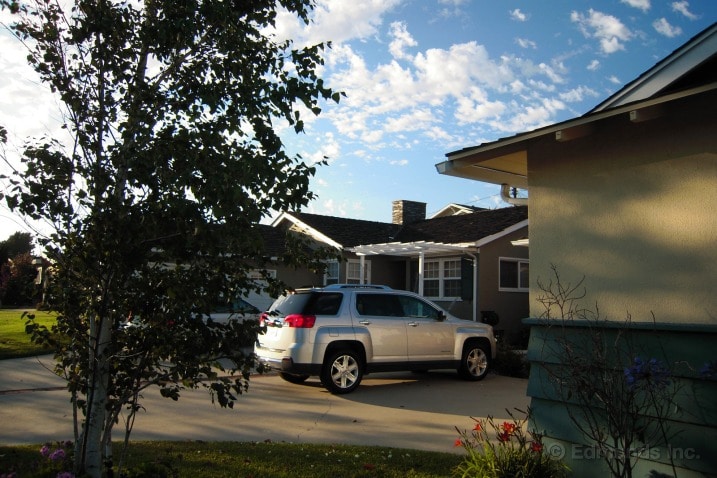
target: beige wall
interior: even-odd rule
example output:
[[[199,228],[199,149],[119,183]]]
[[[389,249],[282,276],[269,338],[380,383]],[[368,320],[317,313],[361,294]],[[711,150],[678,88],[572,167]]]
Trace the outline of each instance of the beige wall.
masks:
[[[498,333],[503,335],[511,344],[520,342],[521,334],[524,327],[521,321],[529,316],[528,292],[499,292],[499,258],[529,259],[529,247],[511,245],[511,241],[528,237],[528,227],[524,227],[498,240],[481,247],[479,257],[479,320],[481,310],[493,310],[498,314],[500,321],[494,328]],[[530,272],[532,277],[532,262]],[[528,213],[532,215],[532,210]]]
[[[677,101],[662,108],[663,117],[640,123],[630,122],[627,114],[597,122],[592,133],[584,137],[561,143],[546,137],[531,144],[528,151],[530,212],[531,284],[531,316],[538,316],[542,309],[535,299],[540,292],[536,280],[551,280],[551,264],[555,265],[563,281],[575,283],[584,275],[587,294],[583,304],[592,308],[596,303],[604,317],[623,321],[629,313],[634,321],[651,321],[651,311],[659,322],[717,323],[717,114],[717,93],[705,93],[699,98]]]

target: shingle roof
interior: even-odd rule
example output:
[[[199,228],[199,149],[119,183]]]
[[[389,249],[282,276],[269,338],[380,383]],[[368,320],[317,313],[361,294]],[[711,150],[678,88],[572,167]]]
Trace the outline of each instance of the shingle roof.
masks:
[[[285,252],[286,246],[286,230],[275,228],[268,225],[258,224],[258,227],[264,242],[265,252],[268,257],[279,257]]]
[[[383,243],[393,241],[395,236],[402,226],[395,224],[344,218],[306,213],[291,213],[291,215],[316,230],[329,237],[340,244],[344,247],[353,247],[359,245],[366,244]]]
[[[500,232],[528,218],[528,206],[515,206],[500,209],[476,211],[475,213],[430,219],[404,226],[394,240],[401,242],[415,242],[419,241],[440,242],[450,244],[473,242]]]
[[[451,244],[474,242],[502,231],[528,218],[528,209],[526,205],[490,210],[479,210],[473,213],[429,219],[406,225],[343,218],[305,213],[291,213],[290,215],[347,248],[355,247],[360,245],[381,244],[391,242],[411,242],[424,241]]]

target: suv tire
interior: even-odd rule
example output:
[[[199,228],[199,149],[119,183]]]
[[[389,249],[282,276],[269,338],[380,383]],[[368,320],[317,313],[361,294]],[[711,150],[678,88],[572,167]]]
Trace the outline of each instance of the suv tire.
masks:
[[[474,381],[482,380],[486,376],[489,369],[489,360],[490,354],[489,349],[486,345],[472,340],[464,345],[461,361],[458,371],[459,375],[465,380]]]
[[[301,375],[291,374],[284,372],[279,372],[280,377],[284,380],[290,383],[295,384],[301,384],[305,382],[309,377],[309,375]]]
[[[339,350],[328,355],[321,372],[321,382],[328,391],[333,394],[346,394],[351,392],[357,388],[362,380],[363,372],[363,365],[362,360],[358,353],[352,350]]]

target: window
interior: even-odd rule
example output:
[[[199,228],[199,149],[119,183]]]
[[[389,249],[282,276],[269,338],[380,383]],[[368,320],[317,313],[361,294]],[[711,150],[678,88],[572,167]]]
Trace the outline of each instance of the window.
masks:
[[[461,261],[460,258],[444,259],[424,262],[424,282],[423,295],[427,297],[438,298],[460,298],[462,289],[461,270]]]
[[[414,297],[408,296],[398,296],[399,302],[402,308],[403,316],[411,318],[431,318],[439,321],[442,317],[442,313],[426,303]]]
[[[356,294],[356,309],[359,315],[366,316],[389,317],[402,317],[403,311],[396,295],[390,294],[369,294]]]
[[[499,263],[499,291],[514,291],[529,292],[529,261],[522,259],[500,258]]]
[[[324,285],[336,284],[339,283],[339,265],[338,261],[335,260],[326,262],[326,270],[324,276]]]
[[[361,265],[359,260],[353,259],[349,259],[347,264],[346,281],[347,284],[360,284],[360,267]],[[364,284],[371,284],[371,267],[370,265],[371,261],[365,259],[364,264],[365,269],[364,272]]]

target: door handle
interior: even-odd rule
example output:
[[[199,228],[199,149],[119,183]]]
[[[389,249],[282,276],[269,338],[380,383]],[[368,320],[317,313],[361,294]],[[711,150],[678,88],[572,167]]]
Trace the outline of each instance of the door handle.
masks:
[[[412,327],[416,327],[420,324],[417,322],[413,321],[408,323],[407,324],[407,325]]]
[[[370,325],[371,323],[371,322],[367,320],[363,320],[358,322],[362,325]]]

